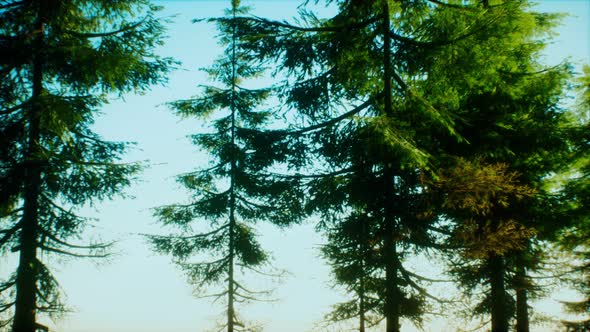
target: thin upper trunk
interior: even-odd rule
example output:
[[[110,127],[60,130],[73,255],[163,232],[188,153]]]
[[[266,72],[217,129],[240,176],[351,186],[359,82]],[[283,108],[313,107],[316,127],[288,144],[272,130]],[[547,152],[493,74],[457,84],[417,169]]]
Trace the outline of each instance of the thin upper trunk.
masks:
[[[509,327],[509,320],[507,306],[507,297],[504,280],[505,270],[504,261],[502,256],[494,255],[493,257],[489,258],[488,263],[490,274],[491,296],[492,300],[491,307],[491,312],[492,332],[507,332]]]
[[[527,284],[528,286],[525,263],[523,255],[525,253],[519,253],[517,257],[516,278],[516,332],[528,332],[530,331],[528,311],[528,297]]]
[[[27,138],[26,163],[24,184],[22,228],[20,236],[19,253],[19,262],[16,279],[16,290],[15,313],[13,325],[13,332],[35,332],[36,321],[37,293],[36,281],[38,268],[37,255],[37,241],[39,222],[39,199],[41,188],[41,167],[39,158],[40,154],[39,144],[40,138],[40,115],[42,108],[40,99],[43,87],[43,57],[41,53],[43,49],[44,39],[44,18],[40,8],[33,32],[36,32],[32,78],[32,105],[27,116],[28,128]]]
[[[393,206],[394,202],[394,175],[393,166],[387,161],[384,171],[385,199],[384,236],[384,243],[386,271],[385,308],[386,332],[400,332],[400,300],[398,287],[398,264],[396,243],[393,236],[396,232],[396,223]],[[384,111],[387,116],[392,116],[393,111],[392,102],[392,84],[391,79],[392,75],[391,58],[390,19],[388,2],[385,0],[383,8],[383,21],[384,53]]]

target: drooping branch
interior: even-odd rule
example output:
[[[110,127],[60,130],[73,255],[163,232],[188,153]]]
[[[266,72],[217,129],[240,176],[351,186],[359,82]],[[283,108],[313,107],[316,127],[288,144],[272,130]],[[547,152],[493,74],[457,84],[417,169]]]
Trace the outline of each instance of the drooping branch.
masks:
[[[159,235],[141,234],[144,236],[157,240],[186,240],[197,239],[211,236],[221,232],[221,231],[225,229],[230,225],[226,224],[225,224],[220,227],[212,231],[206,233],[202,233],[194,235],[188,236],[171,236],[173,235],[167,236]]]
[[[251,17],[236,17],[236,20],[254,21],[255,22],[277,27],[284,28],[295,31],[306,32],[336,32],[340,31],[349,30],[360,29],[367,26],[379,20],[379,18],[375,17],[358,23],[346,25],[338,26],[316,27],[305,27],[293,25],[285,22],[281,22],[263,18],[255,16]]]
[[[287,131],[283,131],[287,135],[297,135],[305,133],[326,127],[335,124],[356,114],[362,111],[372,104],[374,101],[382,96],[382,92],[376,96],[369,99],[360,105],[357,106],[351,110],[329,120],[321,123],[304,128],[297,130]]]
[[[147,17],[133,24],[125,26],[119,29],[107,32],[98,33],[86,32],[80,32],[69,30],[64,30],[64,32],[73,36],[80,38],[99,38],[111,36],[119,34],[128,31],[133,30],[144,23],[146,21]]]
[[[4,282],[1,284],[0,285],[0,293],[1,293],[15,286],[16,282],[15,278],[14,280]]]
[[[428,1],[435,4],[446,7],[463,10],[470,11],[474,11],[478,9],[476,8],[471,6],[467,6],[449,3],[437,0],[426,0]]]
[[[1,304],[0,305],[0,313],[2,313],[8,310],[14,306],[16,302],[9,302],[11,303]]]
[[[0,10],[9,9],[7,8],[15,7],[21,5],[25,3],[25,1],[16,1],[14,2],[1,5],[0,6]]]
[[[52,247],[47,246],[43,244],[39,244],[39,249],[49,252],[78,258],[106,258],[111,256],[112,255],[108,253],[102,254],[82,254],[74,253]]]
[[[58,238],[53,234],[45,229],[41,227],[40,230],[42,234],[54,242],[67,247],[74,249],[84,249],[88,250],[99,249],[106,249],[113,246],[114,242],[107,243],[103,243],[88,245],[78,245],[72,244]]]
[[[21,227],[21,221],[17,222],[12,228],[5,230],[0,231],[0,234],[4,234],[0,240],[0,248],[2,248],[11,238]]]
[[[423,287],[417,284],[412,278],[409,272],[400,264],[399,263],[399,267],[403,277],[407,281],[410,286],[416,290],[421,294],[436,301],[440,303],[453,303],[454,301],[442,299],[431,294]]]
[[[17,111],[23,108],[29,104],[29,102],[27,101],[18,105],[0,110],[0,115],[7,115]]]

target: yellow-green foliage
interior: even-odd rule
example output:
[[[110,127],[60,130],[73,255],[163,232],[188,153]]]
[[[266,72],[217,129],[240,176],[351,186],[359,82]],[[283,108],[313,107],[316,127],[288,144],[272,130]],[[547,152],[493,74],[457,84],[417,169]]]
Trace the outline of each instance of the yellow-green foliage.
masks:
[[[518,182],[519,174],[509,170],[507,165],[503,163],[487,163],[480,159],[471,161],[459,158],[454,166],[441,172],[438,180],[433,184],[444,194],[443,207],[449,210],[449,214],[459,215],[460,224],[454,228],[453,240],[463,247],[465,257],[484,258],[493,255],[501,255],[511,250],[521,249],[528,239],[534,235],[534,230],[524,226],[518,221],[504,216],[504,211],[509,208],[512,202],[535,195],[535,190]]]

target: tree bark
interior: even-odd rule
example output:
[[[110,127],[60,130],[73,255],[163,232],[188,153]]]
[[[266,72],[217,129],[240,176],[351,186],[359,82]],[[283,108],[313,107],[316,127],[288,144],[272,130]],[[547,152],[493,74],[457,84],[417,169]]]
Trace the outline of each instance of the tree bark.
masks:
[[[491,298],[492,296],[491,311],[492,332],[507,332],[509,327],[509,320],[508,316],[506,292],[504,280],[505,268],[503,258],[502,256],[494,255],[493,257],[489,258],[488,263],[490,274]]]

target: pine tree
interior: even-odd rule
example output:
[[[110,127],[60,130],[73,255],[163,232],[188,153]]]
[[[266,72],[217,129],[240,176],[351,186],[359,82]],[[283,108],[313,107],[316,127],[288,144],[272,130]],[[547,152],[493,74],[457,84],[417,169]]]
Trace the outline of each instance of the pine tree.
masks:
[[[194,193],[189,203],[164,206],[155,210],[155,215],[164,225],[178,228],[180,232],[166,236],[149,236],[155,251],[171,255],[176,263],[187,273],[190,282],[199,290],[206,290],[207,286],[220,286],[222,290],[212,295],[216,298],[226,298],[226,316],[224,327],[228,332],[253,330],[237,314],[236,303],[259,300],[268,292],[251,290],[242,283],[243,272],[265,273],[260,270],[268,261],[268,255],[257,240],[254,223],[265,220],[280,226],[286,226],[299,220],[301,193],[291,189],[298,187],[296,178],[272,176],[269,168],[285,161],[286,155],[281,147],[273,144],[275,134],[265,131],[263,127],[274,118],[273,110],[264,107],[272,89],[251,89],[242,84],[244,80],[258,77],[264,72],[264,68],[255,64],[251,55],[244,49],[246,25],[235,17],[248,11],[248,7],[240,7],[240,1],[233,0],[231,9],[226,12],[226,17],[213,19],[221,33],[221,42],[227,46],[225,52],[207,72],[215,81],[220,82],[220,86],[206,86],[202,95],[194,98],[172,102],[171,106],[180,116],[204,119],[216,116],[212,121],[214,132],[192,135],[193,143],[213,156],[212,167],[178,175],[178,182]],[[207,255],[212,259],[205,261],[194,256]],[[209,229],[204,225],[204,220],[209,220]]]
[[[51,273],[50,266],[42,260],[40,254],[76,257],[102,257],[109,244],[78,245],[68,241],[80,235],[89,220],[76,214],[76,207],[118,195],[140,168],[138,164],[124,164],[119,162],[127,144],[105,141],[91,131],[94,116],[109,94],[146,90],[150,84],[162,82],[172,62],[154,55],[153,48],[160,43],[163,31],[161,23],[153,16],[156,9],[146,1],[88,1],[3,1],[0,8],[1,79],[0,90],[0,130],[3,136],[0,178],[2,184],[0,224],[0,249],[2,253],[17,252],[19,256],[18,269],[0,285],[1,298],[0,311],[9,312],[14,307],[14,318],[3,323],[8,326],[12,320],[12,332],[33,332],[43,327],[37,320],[37,313],[59,313],[64,311],[58,283]],[[143,15],[142,19],[129,21],[135,15]]]

